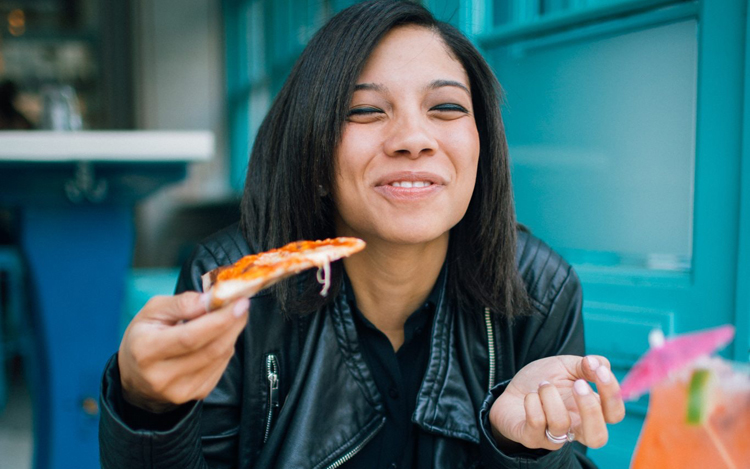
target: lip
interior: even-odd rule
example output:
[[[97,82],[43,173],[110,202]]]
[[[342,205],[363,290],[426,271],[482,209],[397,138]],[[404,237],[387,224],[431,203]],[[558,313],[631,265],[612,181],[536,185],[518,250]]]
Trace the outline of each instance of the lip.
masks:
[[[390,173],[377,180],[374,188],[376,192],[392,200],[411,201],[428,198],[443,190],[447,182],[444,178],[434,173],[426,172],[414,172],[405,171]],[[426,181],[432,183],[426,187],[414,187],[408,188],[391,186],[392,182],[407,181],[413,182],[420,181]]]

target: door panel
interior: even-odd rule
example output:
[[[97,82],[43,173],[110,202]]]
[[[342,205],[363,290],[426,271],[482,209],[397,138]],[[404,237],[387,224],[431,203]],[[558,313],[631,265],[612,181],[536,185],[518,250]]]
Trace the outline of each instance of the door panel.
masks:
[[[529,51],[522,43],[497,49],[493,54],[498,76],[506,92],[504,113],[511,157],[518,218],[570,260],[605,265],[633,265],[666,270],[686,270],[690,267],[692,223],[692,201],[695,140],[697,50],[697,21],[691,20],[621,35]]]

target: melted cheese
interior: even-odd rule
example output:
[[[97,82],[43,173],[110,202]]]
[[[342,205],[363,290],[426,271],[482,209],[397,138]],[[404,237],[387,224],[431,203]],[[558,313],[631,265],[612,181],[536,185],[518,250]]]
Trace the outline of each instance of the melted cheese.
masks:
[[[324,297],[327,296],[330,286],[330,262],[326,257],[326,260],[322,266],[317,269],[316,278],[319,283],[323,285],[320,295]]]

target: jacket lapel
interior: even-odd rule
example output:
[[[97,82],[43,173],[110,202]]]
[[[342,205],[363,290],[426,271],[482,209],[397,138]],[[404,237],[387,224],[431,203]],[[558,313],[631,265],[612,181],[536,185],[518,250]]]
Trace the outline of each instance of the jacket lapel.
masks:
[[[372,375],[362,355],[352,313],[342,291],[331,307],[316,314],[310,325],[297,376],[258,463],[258,468],[291,467],[318,469],[325,468],[365,441],[380,429],[384,420],[384,407]],[[430,344],[430,356],[412,421],[426,430],[436,434],[477,444],[480,438],[476,420],[479,411],[474,407],[467,383],[467,365],[462,366],[457,338],[462,332],[457,324],[457,315],[445,300],[445,280],[442,281],[440,297],[436,309]]]
[[[276,424],[263,450],[257,467],[300,468],[326,468],[380,429],[384,412],[376,386],[359,348],[355,326],[344,297],[340,294],[333,307],[318,313],[312,321],[299,368],[301,372],[296,377]]]
[[[465,440],[474,443],[479,443],[480,437],[477,421],[478,409],[474,408],[472,399],[467,386],[465,372],[459,360],[456,327],[457,316],[452,308],[445,300],[445,275],[441,287],[441,291],[435,314],[430,345],[430,356],[424,379],[417,398],[417,405],[411,420],[426,430],[443,436]]]

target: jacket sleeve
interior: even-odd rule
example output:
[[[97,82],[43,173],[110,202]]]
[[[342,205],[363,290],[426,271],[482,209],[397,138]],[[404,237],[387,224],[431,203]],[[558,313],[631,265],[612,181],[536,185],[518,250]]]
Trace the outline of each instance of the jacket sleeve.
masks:
[[[102,468],[132,469],[143,468],[184,468],[188,469],[236,467],[239,422],[238,399],[242,368],[239,362],[241,354],[236,352],[217,387],[204,401],[185,404],[174,411],[163,414],[154,414],[134,407],[123,400],[116,354],[108,363],[103,377],[100,399],[101,416],[99,428],[100,459]],[[199,247],[182,269],[177,285],[176,294],[189,290],[201,291],[200,274],[214,267],[217,259],[205,247]]]
[[[184,468],[195,469],[208,467],[201,453],[201,444],[199,432],[199,422],[201,410],[201,403],[192,403],[171,412],[169,416],[152,414],[150,422],[147,415],[135,417],[133,409],[128,409],[122,397],[117,357],[115,355],[107,365],[102,385],[101,402],[101,413],[99,430],[100,460],[102,468]],[[139,420],[144,426],[136,425],[133,420]],[[174,420],[166,425],[165,419]],[[144,415],[149,413],[141,411]]]
[[[585,355],[582,315],[582,291],[579,279],[572,268],[566,265],[566,272],[560,287],[549,292],[550,304],[547,314],[539,316],[542,320],[531,321],[536,327],[530,327],[532,338],[523,342],[523,350],[518,354],[523,357],[523,362],[518,364],[519,368],[525,364],[545,357],[559,355]],[[511,380],[506,380],[493,388],[483,403],[479,416],[481,440],[480,449],[485,466],[489,468],[516,469],[596,469],[595,465],[585,455],[586,448],[577,442],[566,444],[556,451],[540,450],[530,450],[520,453],[506,454],[499,449],[492,434],[488,417],[490,409]]]

